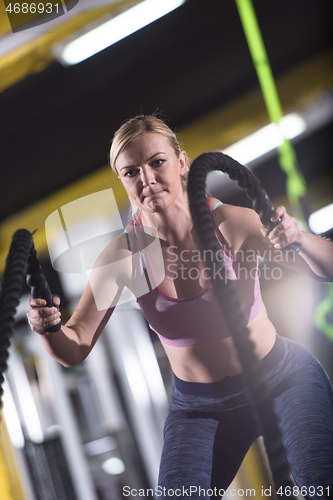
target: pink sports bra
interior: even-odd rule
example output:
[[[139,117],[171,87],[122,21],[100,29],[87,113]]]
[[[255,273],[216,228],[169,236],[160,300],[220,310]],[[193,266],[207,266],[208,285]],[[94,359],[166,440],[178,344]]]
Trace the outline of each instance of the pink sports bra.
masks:
[[[139,223],[132,222],[133,228],[133,241],[130,241],[132,251],[134,268],[145,275],[150,291],[136,300],[144,314],[152,330],[156,332],[162,342],[169,345],[178,347],[187,346],[219,338],[225,338],[230,336],[225,320],[217,302],[210,281],[199,293],[192,297],[178,299],[167,296],[155,283],[151,286],[148,275],[155,279],[147,250],[147,245],[141,243],[145,235],[140,217]],[[261,296],[257,269],[255,273],[243,268],[238,279],[233,268],[234,258],[228,250],[224,254],[224,264],[227,268],[228,278],[233,280],[240,299],[248,324],[257,316],[263,305]],[[215,224],[215,232],[221,247],[225,250],[226,248],[222,240],[222,236]],[[215,221],[215,210],[223,203],[219,202],[214,208],[212,214]],[[138,247],[145,249],[137,251]]]

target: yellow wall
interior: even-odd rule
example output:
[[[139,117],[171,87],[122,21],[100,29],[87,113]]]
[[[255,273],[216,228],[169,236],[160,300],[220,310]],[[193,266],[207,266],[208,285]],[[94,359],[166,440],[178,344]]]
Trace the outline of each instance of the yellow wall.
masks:
[[[20,473],[17,456],[17,452],[11,443],[2,412],[0,412],[0,500],[26,500],[26,497],[24,493],[24,487],[22,483],[22,474]]]

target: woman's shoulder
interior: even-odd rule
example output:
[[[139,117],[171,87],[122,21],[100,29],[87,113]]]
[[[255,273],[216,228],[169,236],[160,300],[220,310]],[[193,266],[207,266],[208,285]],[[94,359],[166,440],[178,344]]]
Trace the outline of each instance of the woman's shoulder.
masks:
[[[116,262],[127,257],[128,253],[131,251],[128,242],[125,231],[119,235],[115,238],[111,240],[100,254],[95,263],[95,267],[98,267]]]
[[[129,221],[124,230],[124,231],[123,235],[126,237],[126,241],[127,247],[133,254],[133,243],[134,231],[133,227],[135,222],[136,221],[133,220]]]
[[[258,216],[254,210],[250,208],[233,205],[225,203],[218,199],[213,197],[209,197],[208,202],[211,210],[215,210],[216,214],[218,214],[221,221],[228,219],[228,218],[233,219],[238,219],[240,215],[245,218],[246,222],[251,220],[256,221],[258,218]]]
[[[124,232],[126,234],[133,234],[133,228],[134,220],[130,220],[126,226]]]
[[[216,223],[224,237],[235,251],[243,246],[245,241],[253,236],[262,234],[258,231],[261,225],[259,217],[255,211],[250,208],[237,206],[224,203],[220,204],[220,200],[212,197],[208,199],[211,210],[215,210],[215,217]]]

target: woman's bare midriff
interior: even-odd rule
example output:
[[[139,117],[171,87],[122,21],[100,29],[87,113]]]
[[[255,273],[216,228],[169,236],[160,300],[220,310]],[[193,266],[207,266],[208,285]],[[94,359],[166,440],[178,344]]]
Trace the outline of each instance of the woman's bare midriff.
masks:
[[[228,376],[233,376],[238,374],[242,371],[235,346],[232,337],[226,337],[228,338],[216,339],[184,347],[176,347],[164,344],[163,345],[170,362],[173,373],[180,379],[191,382],[204,383],[209,383],[221,380]],[[274,344],[276,336],[275,328],[268,318],[264,307],[248,326],[250,333],[250,339],[254,344],[256,356],[261,359],[269,353]]]

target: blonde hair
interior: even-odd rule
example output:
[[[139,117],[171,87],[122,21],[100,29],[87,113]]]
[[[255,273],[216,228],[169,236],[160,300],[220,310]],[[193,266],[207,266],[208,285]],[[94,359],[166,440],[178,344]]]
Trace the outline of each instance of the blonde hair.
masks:
[[[165,136],[168,140],[175,153],[177,158],[180,156],[181,150],[178,140],[174,132],[167,126],[165,122],[153,115],[139,115],[126,121],[121,126],[115,133],[113,138],[109,157],[110,165],[113,171],[118,174],[115,164],[120,153],[126,148],[129,143],[141,134],[146,133],[157,133]],[[141,212],[130,199],[131,207],[131,216],[136,217]],[[188,172],[181,178],[182,187],[184,192],[186,193]]]

